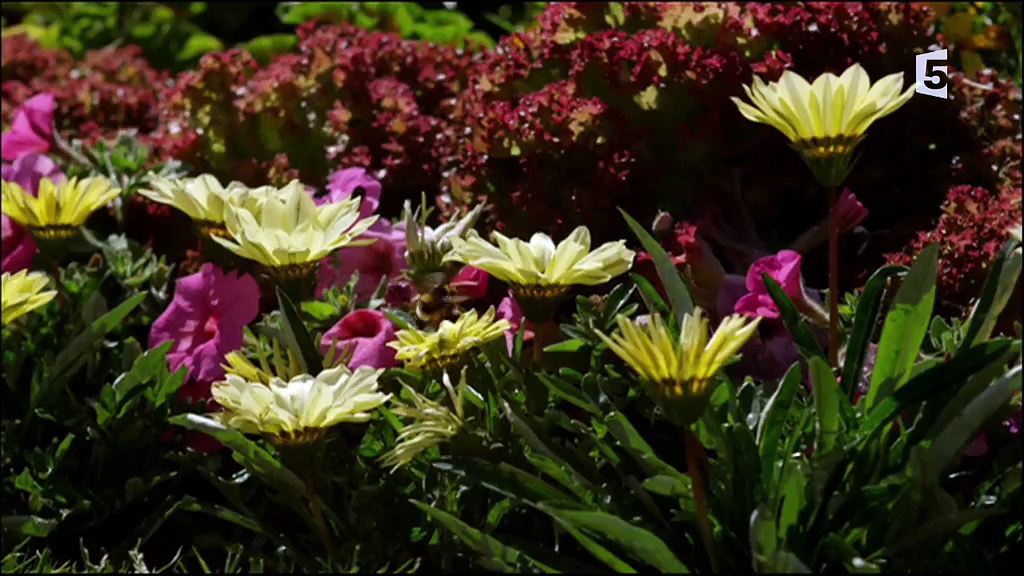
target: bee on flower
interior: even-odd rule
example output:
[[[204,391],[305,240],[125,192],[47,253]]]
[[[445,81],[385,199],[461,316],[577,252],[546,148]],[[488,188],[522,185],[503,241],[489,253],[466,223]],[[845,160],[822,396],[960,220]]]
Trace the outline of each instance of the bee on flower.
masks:
[[[420,292],[429,292],[438,286],[446,283],[447,277],[439,281],[438,276],[444,277],[450,271],[446,265],[445,256],[451,251],[453,240],[464,237],[473,227],[484,209],[484,205],[478,205],[462,217],[446,222],[435,228],[426,225],[420,216],[420,210],[412,211],[410,202],[406,201],[404,209],[406,215],[405,228],[407,244],[406,259],[410,268],[409,276]]]
[[[625,241],[608,242],[591,251],[591,236],[588,228],[580,226],[556,246],[552,238],[543,233],[535,233],[528,242],[515,238],[509,238],[498,232],[491,233],[495,245],[483,239],[473,230],[464,239],[453,238],[451,252],[445,256],[445,261],[459,262],[484,270],[492,276],[508,283],[527,318],[533,322],[545,322],[551,317],[557,305],[574,285],[598,285],[624,273],[632,266],[635,253],[625,247]]]
[[[107,204],[119,195],[120,189],[113,186],[110,180],[102,177],[72,178],[56,183],[50,178],[41,179],[36,197],[26,191],[16,182],[2,181],[2,212],[15,221],[29,229],[35,238],[42,241],[59,241],[68,239],[78,232],[92,213]]]
[[[511,327],[506,319],[495,320],[496,312],[492,306],[480,317],[474,309],[462,314],[455,321],[445,320],[441,322],[436,332],[428,332],[413,328],[401,330],[396,333],[396,340],[387,344],[396,350],[396,359],[405,363],[406,367],[413,370],[428,372],[443,370],[461,363],[470,352],[490,342],[503,337],[505,331]]]
[[[715,376],[721,369],[746,343],[755,332],[760,318],[751,319],[744,315],[731,315],[725,318],[709,339],[709,322],[699,308],[684,317],[677,339],[672,333],[659,314],[652,314],[647,322],[633,321],[620,314],[616,319],[620,333],[610,336],[598,331],[598,336],[647,384],[649,393],[675,422],[686,427],[695,422],[702,414],[711,395]]]
[[[2,302],[2,324],[6,326],[18,318],[50,302],[58,293],[53,290],[43,290],[49,285],[49,277],[42,273],[22,270],[13,274],[5,272],[2,275],[2,284],[0,298]]]

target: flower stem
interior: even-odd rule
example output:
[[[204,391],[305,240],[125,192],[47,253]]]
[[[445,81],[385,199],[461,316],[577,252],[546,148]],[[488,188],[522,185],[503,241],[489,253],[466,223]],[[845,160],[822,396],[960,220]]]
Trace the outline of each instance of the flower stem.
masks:
[[[838,367],[839,331],[839,282],[838,273],[839,269],[838,238],[839,234],[838,219],[838,205],[837,187],[833,186],[829,188],[829,214],[828,235],[829,243],[829,345],[828,350],[830,367]]]
[[[691,480],[698,525],[712,571],[718,574],[719,568],[713,535],[708,512],[701,462],[703,453],[703,449],[699,440],[691,429],[687,429],[684,434],[685,448],[688,470]]]
[[[326,552],[329,556],[333,556],[329,530],[326,524],[322,507],[320,500],[316,492],[315,485],[312,473],[305,475],[305,483],[306,495],[309,502],[309,507],[318,530]]]

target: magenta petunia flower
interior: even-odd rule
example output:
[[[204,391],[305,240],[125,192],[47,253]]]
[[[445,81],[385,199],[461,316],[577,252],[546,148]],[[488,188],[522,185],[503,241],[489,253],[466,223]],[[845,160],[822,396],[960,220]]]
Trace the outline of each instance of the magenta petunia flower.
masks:
[[[837,213],[839,228],[840,232],[848,232],[857,226],[868,216],[869,212],[849,189],[844,189],[839,198],[837,204]]]
[[[42,153],[32,152],[21,156],[12,163],[4,163],[0,169],[2,180],[17,183],[23,190],[34,195],[37,193],[40,180],[46,178],[59,182],[65,178],[58,165]],[[0,250],[2,261],[0,268],[3,272],[16,272],[30,267],[38,248],[32,237],[24,227],[10,219],[7,215],[2,215],[2,244]]]
[[[801,255],[793,250],[782,250],[776,254],[760,258],[750,265],[746,278],[746,286],[748,293],[737,300],[734,307],[734,312],[768,318],[779,318],[780,312],[771,297],[761,275],[766,273],[781,286],[787,296],[799,305],[805,298],[800,271]]]
[[[47,93],[42,93],[34,96],[22,104],[14,113],[10,130],[0,135],[0,156],[3,160],[12,161],[26,154],[33,152],[45,153],[50,150],[53,134],[55,104],[54,95]]]
[[[395,338],[395,325],[378,310],[358,309],[342,318],[324,334],[321,340],[321,350],[325,355],[334,346],[338,353],[348,350],[353,354],[348,366],[353,369],[362,366],[369,366],[375,368],[390,368],[397,365],[396,350],[386,345]]]
[[[349,281],[354,273],[358,271],[359,275],[355,288],[355,296],[362,301],[371,296],[384,278],[391,280],[395,279],[408,267],[405,257],[406,243],[404,229],[404,224],[394,225],[383,219],[378,221],[358,238],[363,239],[373,239],[373,243],[368,245],[344,247],[322,260],[319,268],[317,290],[318,295],[331,286],[343,286]]]
[[[452,280],[451,286],[456,289],[458,293],[470,299],[479,299],[485,296],[488,288],[489,278],[489,274],[481,269],[466,264]]]
[[[222,365],[225,355],[241,347],[244,327],[255,319],[259,310],[259,288],[254,278],[247,274],[225,273],[213,264],[207,263],[195,274],[178,279],[173,300],[166,310],[153,323],[149,340],[150,348],[170,340],[175,341],[167,357],[171,369],[175,370],[183,365],[187,366],[190,378],[199,381],[216,381],[225,375]]]
[[[508,321],[510,325],[509,329],[505,331],[505,336],[509,355],[513,353],[515,337],[523,323],[527,323],[523,338],[524,342],[530,341],[533,338],[532,323],[526,321],[525,316],[510,289],[506,298],[502,299],[496,311],[496,315],[498,319],[504,319]]]
[[[373,214],[379,206],[382,189],[380,182],[368,174],[365,168],[359,167],[354,167],[336,171],[330,176],[327,188],[328,194],[316,200],[317,205],[321,205],[328,202],[338,202],[346,200],[357,194],[362,194],[362,201],[360,207],[360,218],[366,218]]]

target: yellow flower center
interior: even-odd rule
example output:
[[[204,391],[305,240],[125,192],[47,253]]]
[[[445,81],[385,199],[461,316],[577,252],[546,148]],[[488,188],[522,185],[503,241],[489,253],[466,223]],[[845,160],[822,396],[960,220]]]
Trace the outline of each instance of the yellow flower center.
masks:
[[[202,220],[195,222],[197,228],[202,234],[213,237],[230,238],[230,236],[223,222],[215,222]]]
[[[30,228],[32,234],[38,239],[46,241],[65,240],[73,236],[78,231],[79,227],[71,225],[47,225],[49,226],[35,227]]]
[[[807,158],[818,160],[838,156],[849,155],[864,136],[839,136],[807,139],[795,142],[794,146],[801,154]]]
[[[440,351],[423,360],[422,364],[424,371],[439,373],[451,367],[459,365],[464,361],[465,351]]]
[[[269,268],[269,272],[276,280],[293,281],[311,279],[316,271],[318,261],[313,261],[286,265]]]
[[[325,428],[304,428],[296,431],[284,431],[270,435],[271,442],[279,446],[292,446],[305,445],[313,443],[324,437],[329,429]]]

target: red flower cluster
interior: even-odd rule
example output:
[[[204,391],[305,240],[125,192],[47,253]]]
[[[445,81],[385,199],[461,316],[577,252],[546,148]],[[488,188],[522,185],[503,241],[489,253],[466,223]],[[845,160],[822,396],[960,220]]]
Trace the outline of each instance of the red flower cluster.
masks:
[[[1002,246],[1009,238],[1008,229],[1021,221],[1021,188],[1006,183],[996,193],[984,188],[964,185],[951,188],[942,207],[942,214],[933,230],[919,232],[905,252],[888,255],[892,263],[909,264],[916,253],[929,243],[936,242],[940,245],[940,265],[938,275],[938,304],[942,313],[963,313],[973,297],[977,296],[985,280],[991,262]]]
[[[156,94],[166,79],[166,73],[155,71],[143,58],[141,49],[136,46],[128,46],[89,51],[81,61],[75,61],[68,51],[45,49],[25,34],[5,36],[2,41],[2,113],[5,126],[11,121],[11,116],[17,107],[35,94],[46,92],[53,94],[57,105],[55,116],[60,131],[91,142],[101,139],[113,139],[121,129],[136,129],[143,138],[155,128],[157,123]]]
[[[298,53],[280,56],[261,69],[248,53],[236,50],[204,55],[198,70],[181,74],[175,85],[162,96],[162,146],[172,156],[191,164],[196,170],[212,173],[224,180],[239,180],[250,185],[282,182],[297,177],[312,186],[324,186],[328,175],[340,166],[361,166],[384,171],[381,181],[388,193],[382,200],[385,213],[399,211],[403,199],[437,191],[443,180],[453,132],[448,125],[456,96],[465,86],[463,75],[471,55],[450,47],[403,40],[396,36],[345,26],[321,26],[311,23],[299,27]]]

